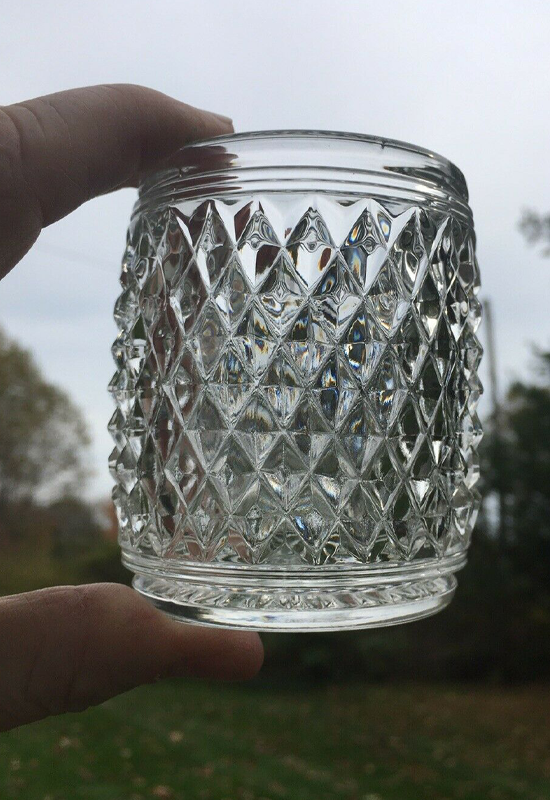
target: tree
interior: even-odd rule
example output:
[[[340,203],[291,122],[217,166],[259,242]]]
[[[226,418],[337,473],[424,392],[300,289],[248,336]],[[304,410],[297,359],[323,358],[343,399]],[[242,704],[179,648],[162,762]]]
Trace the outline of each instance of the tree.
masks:
[[[496,489],[502,492],[506,517],[504,529],[507,533],[504,550],[513,558],[516,569],[530,585],[532,591],[547,590],[550,585],[550,352],[539,352],[537,356],[539,381],[530,383],[516,382],[510,387],[506,406],[502,421],[503,458],[491,457],[491,438],[488,442],[489,454],[486,477],[489,490]]]
[[[86,473],[83,466],[83,453],[89,442],[83,418],[65,392],[47,382],[41,374],[30,353],[11,340],[0,330],[0,507],[24,501],[38,495],[44,498],[58,497],[82,485]]]
[[[538,243],[542,243],[544,248],[542,253],[546,256],[550,256],[550,214],[543,215],[531,210],[525,210],[520,221],[519,226],[521,231],[529,242],[534,244]]]
[[[49,505],[47,509],[48,515],[51,521],[51,552],[54,557],[64,557],[81,552],[85,552],[100,539],[100,527],[95,517],[94,510],[91,505],[78,498],[68,496],[59,499]]]

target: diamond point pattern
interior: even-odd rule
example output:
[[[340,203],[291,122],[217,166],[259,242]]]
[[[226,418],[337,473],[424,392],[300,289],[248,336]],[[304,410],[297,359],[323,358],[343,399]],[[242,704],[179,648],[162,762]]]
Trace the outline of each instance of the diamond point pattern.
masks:
[[[121,274],[121,292],[113,313],[120,332],[112,348],[117,370],[109,386],[117,406],[108,427],[116,444],[110,458],[121,544],[138,552],[186,561],[289,565],[388,562],[450,556],[466,549],[479,504],[476,449],[482,433],[475,409],[482,389],[476,374],[482,351],[476,332],[480,320],[479,283],[473,232],[453,216],[411,205],[388,209],[374,198],[338,198],[319,194],[283,198],[267,195],[253,198],[188,200],[152,213],[140,213],[131,221]]]

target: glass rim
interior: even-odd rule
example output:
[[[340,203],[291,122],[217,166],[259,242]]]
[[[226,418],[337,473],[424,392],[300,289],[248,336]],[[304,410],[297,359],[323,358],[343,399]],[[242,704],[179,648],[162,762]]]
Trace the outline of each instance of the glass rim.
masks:
[[[450,159],[431,149],[403,140],[371,134],[366,134],[357,132],[328,129],[287,128],[279,129],[264,129],[234,132],[191,142],[180,149],[188,149],[226,142],[256,140],[272,140],[277,142],[283,139],[303,139],[338,140],[354,142],[360,142],[378,147],[395,149],[427,156],[447,168],[451,167],[456,170],[460,171],[456,164]]]
[[[467,186],[463,173],[452,161],[432,150],[403,141],[367,134],[330,130],[302,129],[272,129],[232,133],[191,142],[178,150],[153,172],[145,176],[140,185],[136,211],[155,205],[203,197],[275,191],[364,195],[398,200],[402,198],[417,202],[453,207],[464,216],[471,217]]]

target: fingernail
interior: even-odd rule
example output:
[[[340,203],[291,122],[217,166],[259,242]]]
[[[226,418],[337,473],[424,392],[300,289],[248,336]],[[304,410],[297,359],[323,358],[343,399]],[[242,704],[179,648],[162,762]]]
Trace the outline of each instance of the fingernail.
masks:
[[[230,117],[220,114],[213,112],[211,112],[213,116],[228,125],[232,125],[233,123],[232,119]]]

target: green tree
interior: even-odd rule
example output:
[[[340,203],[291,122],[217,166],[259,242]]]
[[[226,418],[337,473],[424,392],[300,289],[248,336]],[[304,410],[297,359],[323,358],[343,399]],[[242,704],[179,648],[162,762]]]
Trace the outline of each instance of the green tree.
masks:
[[[530,383],[516,382],[510,387],[501,421],[501,458],[493,452],[495,437],[488,436],[486,451],[487,455],[486,486],[488,491],[494,490],[502,493],[506,518],[502,527],[505,533],[504,551],[513,561],[516,573],[521,574],[532,590],[547,591],[550,586],[550,352],[539,352],[537,356],[538,380]]]
[[[101,532],[100,527],[95,517],[92,506],[78,498],[68,496],[59,499],[49,505],[47,510],[51,523],[51,552],[54,557],[63,557],[89,550],[91,546],[99,541]]]
[[[59,497],[81,486],[85,476],[83,456],[89,441],[82,415],[63,391],[47,382],[41,374],[30,353],[0,331],[0,507],[24,501],[38,495],[45,497]]]

